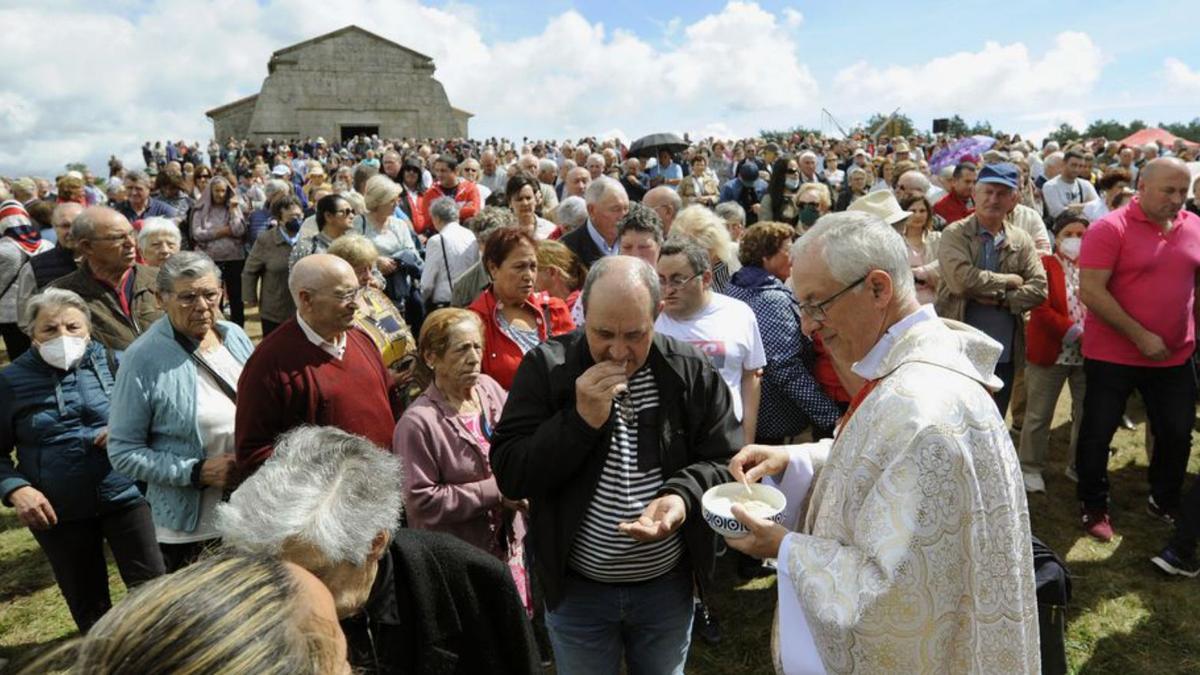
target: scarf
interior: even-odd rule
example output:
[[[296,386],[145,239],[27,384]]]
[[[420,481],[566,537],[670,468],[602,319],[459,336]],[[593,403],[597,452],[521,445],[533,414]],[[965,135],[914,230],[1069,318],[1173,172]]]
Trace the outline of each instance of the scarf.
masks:
[[[0,204],[0,236],[11,238],[27,253],[31,255],[37,252],[41,241],[40,233],[37,228],[33,225],[28,213],[22,204],[15,200],[7,200]]]

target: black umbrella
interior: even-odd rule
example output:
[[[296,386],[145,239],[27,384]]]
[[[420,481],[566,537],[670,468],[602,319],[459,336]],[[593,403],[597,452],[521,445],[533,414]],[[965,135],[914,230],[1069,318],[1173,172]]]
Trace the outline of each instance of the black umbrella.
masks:
[[[664,150],[674,153],[682,151],[688,148],[689,144],[676,134],[667,132],[650,134],[634,141],[629,148],[629,156],[636,157],[655,157],[659,152]]]

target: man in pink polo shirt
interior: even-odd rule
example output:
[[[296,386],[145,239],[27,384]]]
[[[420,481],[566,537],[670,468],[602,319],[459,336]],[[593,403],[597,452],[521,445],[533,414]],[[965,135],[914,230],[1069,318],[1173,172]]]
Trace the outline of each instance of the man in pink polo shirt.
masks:
[[[1148,511],[1154,516],[1172,523],[1178,510],[1195,418],[1196,383],[1191,358],[1195,345],[1195,292],[1200,260],[1200,217],[1183,209],[1189,182],[1188,168],[1176,158],[1163,158],[1147,163],[1141,173],[1138,193],[1129,204],[1096,221],[1087,229],[1080,256],[1080,297],[1088,309],[1084,325],[1083,351],[1087,386],[1077,448],[1076,465],[1084,528],[1091,536],[1106,542],[1114,535],[1108,511],[1107,463],[1110,444],[1129,395],[1135,388],[1143,395],[1155,446],[1149,472],[1150,492]]]

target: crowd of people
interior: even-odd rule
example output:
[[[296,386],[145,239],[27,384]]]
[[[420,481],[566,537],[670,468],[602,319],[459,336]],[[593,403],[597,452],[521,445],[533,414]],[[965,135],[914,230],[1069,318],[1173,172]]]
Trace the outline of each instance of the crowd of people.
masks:
[[[1153,563],[1168,574],[1196,576],[1200,488],[1183,489],[1196,411],[1195,293],[1200,265],[1200,214],[1188,165],[1196,146],[1128,148],[1100,139],[1062,147],[1003,137],[989,152],[929,165],[955,139],[920,137],[826,139],[798,134],[777,141],[704,139],[632,153],[619,141],[321,139],[145,144],[143,170],[111,160],[107,180],[81,172],[0,180],[0,331],[10,364],[0,369],[0,496],[39,542],[82,638],[58,650],[80,672],[144,672],[145,644],[170,638],[173,668],[225,662],[232,672],[539,672],[552,662],[567,673],[683,673],[692,638],[721,642],[720,608],[707,599],[717,554],[733,557],[742,578],[778,575],[779,634],[770,648],[779,672],[1036,672],[1054,650],[1039,629],[1027,494],[1044,492],[1050,425],[1064,382],[1072,398],[1069,466],[1084,532],[1103,543],[1114,537],[1107,470],[1110,443],[1135,390],[1147,408],[1148,512],[1175,528]],[[772,482],[790,497],[786,527],[734,510],[752,534],[722,543],[700,516],[704,491],[733,479]],[[108,546],[131,596],[112,608],[103,549]]]

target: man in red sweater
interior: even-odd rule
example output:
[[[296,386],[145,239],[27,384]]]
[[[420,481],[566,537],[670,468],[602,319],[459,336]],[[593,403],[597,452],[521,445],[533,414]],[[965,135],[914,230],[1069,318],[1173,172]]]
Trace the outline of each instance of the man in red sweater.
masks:
[[[947,194],[936,203],[933,208],[934,213],[944,219],[947,225],[963,219],[974,213],[974,203],[972,197],[977,175],[977,168],[975,164],[970,162],[963,162],[955,166],[952,180]]]
[[[434,170],[436,181],[422,196],[420,207],[426,223],[432,223],[430,207],[434,200],[443,197],[451,197],[460,207],[458,222],[465,222],[476,214],[482,206],[479,192],[475,183],[458,177],[458,161],[453,155],[443,154],[438,157],[434,163]]]
[[[275,440],[281,434],[303,424],[332,426],[366,438],[381,448],[389,448],[395,420],[388,395],[391,381],[378,350],[371,338],[352,325],[360,297],[359,283],[351,266],[340,258],[321,253],[302,258],[291,271],[289,286],[298,314],[271,333],[250,356],[239,382],[235,432],[236,454],[239,469],[249,475],[273,453]]]

